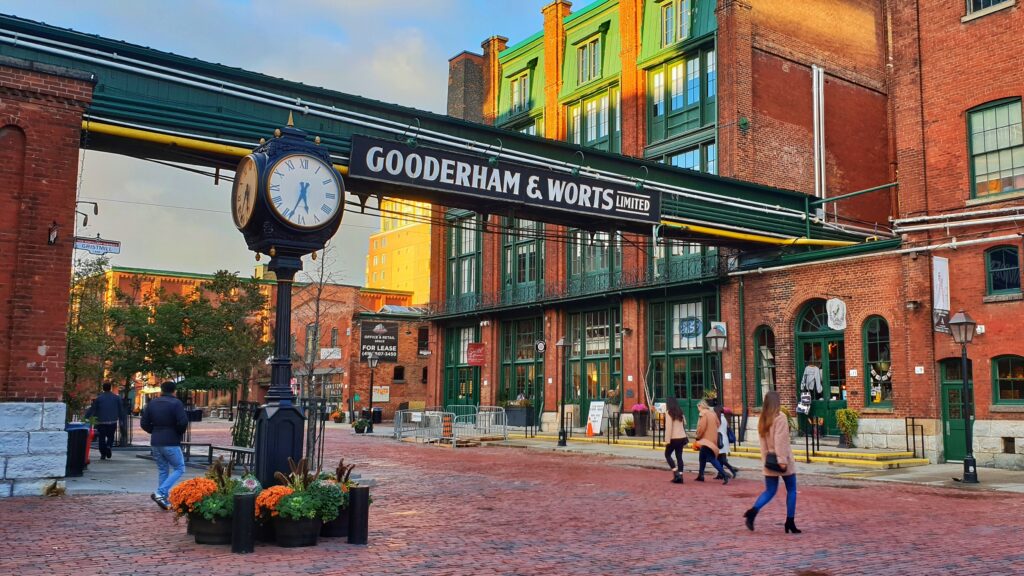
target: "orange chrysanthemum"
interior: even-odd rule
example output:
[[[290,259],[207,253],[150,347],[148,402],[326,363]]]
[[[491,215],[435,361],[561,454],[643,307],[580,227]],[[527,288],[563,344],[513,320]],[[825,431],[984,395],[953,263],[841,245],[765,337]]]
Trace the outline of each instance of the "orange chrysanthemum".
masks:
[[[216,492],[217,486],[215,482],[207,478],[198,477],[181,482],[173,487],[169,495],[169,501],[175,511],[180,514],[184,514],[192,511],[196,505],[206,497]]]
[[[272,516],[277,516],[278,513],[276,509],[279,502],[283,497],[293,493],[293,489],[286,486],[274,486],[263,490],[257,497],[255,508],[256,515],[260,516],[268,512]]]

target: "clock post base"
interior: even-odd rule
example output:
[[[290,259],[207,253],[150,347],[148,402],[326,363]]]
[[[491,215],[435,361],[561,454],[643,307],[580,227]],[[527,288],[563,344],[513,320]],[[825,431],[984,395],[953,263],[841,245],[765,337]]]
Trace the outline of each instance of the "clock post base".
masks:
[[[255,447],[255,474],[263,487],[276,485],[275,472],[289,473],[288,459],[291,458],[297,462],[303,457],[304,417],[295,405],[280,403],[268,403],[262,407],[256,422]]]

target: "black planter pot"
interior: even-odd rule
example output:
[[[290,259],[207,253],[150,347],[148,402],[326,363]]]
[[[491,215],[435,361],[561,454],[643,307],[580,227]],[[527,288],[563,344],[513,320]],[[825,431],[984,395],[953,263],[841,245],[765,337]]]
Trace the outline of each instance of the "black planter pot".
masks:
[[[531,426],[535,426],[536,413],[532,407],[510,407],[506,409],[507,424],[510,426],[524,427]]]
[[[296,520],[279,517],[274,517],[274,527],[277,544],[282,547],[297,547],[316,546],[322,523],[320,519],[306,519]]]
[[[190,523],[196,544],[225,545],[231,544],[231,530],[232,520],[230,517],[224,518],[217,518],[216,521],[207,520],[200,515],[190,514]]]
[[[632,437],[636,435],[635,429],[626,429],[625,432],[626,435]]]
[[[646,436],[649,431],[649,411],[634,411],[632,412],[635,424],[636,434],[638,436]]]
[[[276,541],[276,537],[273,523],[270,519],[264,522],[257,520],[256,524],[255,537],[257,541],[267,543],[273,543]]]
[[[348,535],[349,521],[349,508],[339,508],[338,515],[334,520],[323,523],[319,536],[328,538],[337,537],[345,537]]]

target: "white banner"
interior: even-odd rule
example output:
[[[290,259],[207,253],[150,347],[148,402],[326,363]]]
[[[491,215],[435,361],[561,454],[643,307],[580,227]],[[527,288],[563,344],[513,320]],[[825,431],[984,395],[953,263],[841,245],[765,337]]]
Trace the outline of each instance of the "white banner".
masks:
[[[837,298],[833,298],[826,301],[827,319],[828,327],[834,330],[845,330],[847,325],[846,312],[847,312],[845,302]]]
[[[935,331],[949,333],[948,325],[950,306],[950,284],[948,259],[944,257],[932,256],[933,318],[933,326]]]

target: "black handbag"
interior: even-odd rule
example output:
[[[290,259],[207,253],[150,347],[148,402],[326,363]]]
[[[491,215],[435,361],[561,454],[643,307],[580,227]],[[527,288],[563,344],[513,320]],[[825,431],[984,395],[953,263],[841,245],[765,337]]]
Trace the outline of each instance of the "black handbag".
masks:
[[[724,443],[722,434],[719,432],[717,435],[717,445],[719,449],[725,448],[724,447]]]
[[[778,458],[776,453],[772,452],[768,452],[766,456],[766,460],[764,466],[767,469],[782,473],[786,471],[779,463]]]

